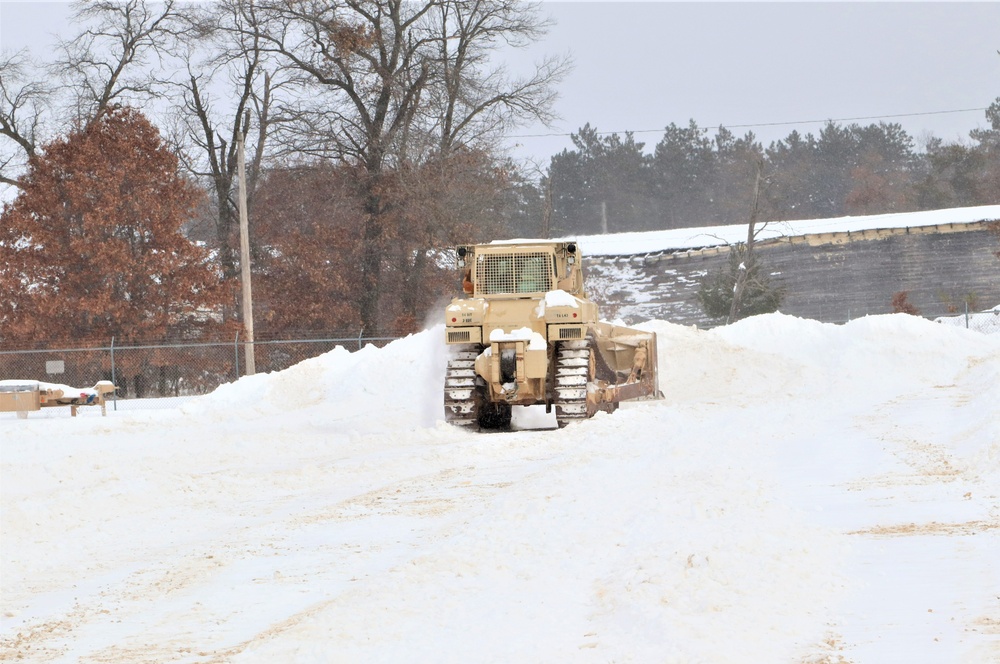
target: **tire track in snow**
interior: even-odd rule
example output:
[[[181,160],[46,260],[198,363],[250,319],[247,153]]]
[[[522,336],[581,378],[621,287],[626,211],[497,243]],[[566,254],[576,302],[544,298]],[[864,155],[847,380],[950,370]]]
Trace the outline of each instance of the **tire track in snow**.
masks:
[[[232,647],[213,643],[211,625],[236,621],[238,613],[199,605],[188,598],[209,595],[214,584],[246,561],[271,556],[284,573],[272,578],[246,578],[242,581],[268,586],[270,595],[309,584],[342,570],[347,583],[341,594],[350,597],[353,592],[349,586],[366,577],[380,575],[403,563],[393,551],[399,547],[398,533],[388,532],[367,541],[329,543],[315,548],[318,570],[288,568],[284,562],[302,553],[301,534],[346,523],[372,523],[405,521],[411,530],[408,556],[417,555],[426,541],[443,539],[460,531],[461,522],[476,512],[475,506],[510,487],[519,475],[509,467],[514,462],[528,465],[530,474],[539,472],[539,458],[558,459],[566,446],[552,443],[551,434],[522,447],[530,453],[519,461],[513,453],[493,454],[480,438],[469,438],[474,443],[451,443],[428,451],[421,448],[394,460],[392,467],[371,468],[364,477],[357,478],[356,459],[351,458],[343,473],[352,477],[357,489],[321,508],[311,504],[328,500],[320,494],[286,495],[262,517],[244,525],[222,529],[219,534],[193,548],[189,541],[157,552],[157,563],[142,566],[120,581],[108,585],[58,619],[26,627],[12,646],[14,652],[49,652],[48,662],[67,654],[65,644],[89,640],[87,634],[103,630],[114,643],[81,656],[80,661],[120,662],[161,661],[166,659],[223,660],[288,629],[326,607],[346,601],[344,596],[305,604],[278,625],[263,625],[260,632]],[[243,492],[226,503],[218,494],[210,502],[223,513],[236,513],[232,506],[247,498],[245,481],[227,483]],[[179,636],[157,640],[145,635],[144,628],[167,622]],[[480,448],[483,467],[470,466],[462,448]],[[533,434],[509,434],[505,437],[510,444]],[[179,598],[177,608],[162,610],[171,598]],[[429,472],[418,472],[430,465],[426,457],[440,469]],[[108,629],[111,623],[124,623],[123,630]],[[213,472],[231,475],[240,471],[232,469]],[[461,519],[452,514],[459,505],[462,509]],[[382,562],[376,561],[384,551],[391,551]],[[394,475],[399,477],[386,483],[380,478]],[[363,567],[362,562],[376,560],[373,567]],[[351,560],[346,567],[338,561]]]
[[[915,638],[904,631],[897,617],[886,610],[892,601],[889,588],[907,585],[911,603],[927,607],[920,636],[940,651],[945,659],[934,660],[933,650],[927,651],[931,661],[994,662],[1000,654],[1000,642],[980,626],[989,625],[994,615],[980,613],[991,602],[987,595],[991,551],[1000,551],[1000,512],[996,500],[996,487],[985,481],[962,439],[966,434],[962,423],[949,416],[957,406],[965,408],[975,401],[974,388],[963,378],[967,372],[959,369],[953,381],[931,382],[906,391],[877,405],[873,412],[857,417],[854,424],[867,438],[881,446],[891,466],[844,484],[864,502],[878,507],[876,520],[863,527],[846,530],[845,534],[858,539],[861,563],[885,568],[886,592],[872,591],[863,629],[849,623],[846,630],[851,636],[849,651],[865,653],[868,658],[881,658],[895,640]],[[967,574],[982,574],[985,593],[980,597],[955,597],[947,580]],[[927,543],[919,547],[907,546],[905,557],[891,557],[897,546],[886,547],[879,542],[920,538]],[[1000,618],[1000,601],[991,603]],[[959,659],[947,660],[946,651]]]

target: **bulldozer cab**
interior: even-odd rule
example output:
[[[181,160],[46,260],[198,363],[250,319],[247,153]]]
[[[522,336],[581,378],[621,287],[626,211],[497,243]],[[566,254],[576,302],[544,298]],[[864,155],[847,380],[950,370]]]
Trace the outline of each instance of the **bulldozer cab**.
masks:
[[[582,277],[576,255],[576,246],[571,243],[547,243],[536,245],[510,244],[482,245],[459,248],[459,259],[465,266],[465,291],[475,297],[523,297],[540,298],[547,292],[559,289],[575,294],[582,294]]]

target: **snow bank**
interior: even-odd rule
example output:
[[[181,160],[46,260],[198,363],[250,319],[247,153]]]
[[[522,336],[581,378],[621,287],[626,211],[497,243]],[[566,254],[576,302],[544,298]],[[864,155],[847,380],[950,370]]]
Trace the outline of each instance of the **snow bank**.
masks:
[[[342,347],[279,372],[252,376],[221,386],[211,394],[183,408],[189,414],[219,413],[228,419],[234,410],[254,416],[273,416],[284,411],[319,425],[332,425],[355,434],[433,426],[443,415],[442,397],[437,388],[430,390],[428,384],[443,384],[446,348],[442,342],[443,325],[390,343],[382,349],[369,345],[356,352],[349,352]]]

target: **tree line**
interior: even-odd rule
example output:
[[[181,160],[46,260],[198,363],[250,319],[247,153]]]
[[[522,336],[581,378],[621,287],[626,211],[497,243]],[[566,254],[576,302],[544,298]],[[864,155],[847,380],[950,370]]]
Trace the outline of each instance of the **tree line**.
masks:
[[[515,236],[541,237],[746,222],[752,198],[760,221],[1000,203],[1000,99],[986,113],[991,129],[972,132],[969,143],[948,144],[932,138],[922,152],[898,125],[826,125],[817,136],[795,132],[765,148],[753,135],[670,124],[651,152],[630,134],[608,136],[587,125],[572,136],[574,148],[554,155],[541,175],[514,163],[504,153],[503,140],[520,122],[553,120],[552,103],[571,62],[547,57],[521,76],[508,71],[497,58],[498,45],[526,46],[543,35],[548,25],[537,5],[511,0],[224,0],[203,4],[134,0],[89,0],[74,4],[78,33],[60,44],[47,62],[19,52],[0,56],[0,181],[18,192],[0,214],[0,343],[24,345],[58,338],[134,340],[228,337],[240,323],[237,146],[245,145],[256,327],[259,337],[346,330],[373,335],[404,334],[420,328],[455,283],[443,250],[457,244]]]
[[[571,136],[574,146],[555,155],[536,195],[551,199],[551,225],[554,233],[591,233],[635,231],[747,223],[759,164],[765,174],[760,203],[760,221],[820,218],[913,211],[1000,203],[1000,100],[996,100],[985,113],[991,128],[971,131],[969,142],[949,143],[930,137],[923,151],[916,150],[914,139],[898,124],[880,122],[868,125],[827,123],[817,134],[793,132],[765,148],[751,131],[740,138],[722,126],[712,135],[692,120],[687,126],[670,124],[651,152],[630,133],[605,135],[588,124]]]

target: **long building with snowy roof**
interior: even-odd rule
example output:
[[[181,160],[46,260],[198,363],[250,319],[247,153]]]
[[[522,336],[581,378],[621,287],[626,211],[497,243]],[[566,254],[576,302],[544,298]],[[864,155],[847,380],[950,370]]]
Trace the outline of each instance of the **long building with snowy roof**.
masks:
[[[768,272],[786,291],[781,312],[828,322],[841,322],[865,315],[891,312],[893,294],[903,291],[923,315],[934,316],[963,311],[967,303],[972,309],[985,309],[1000,303],[1000,237],[990,231],[990,224],[1000,218],[1000,206],[984,206],[920,212],[762,223],[756,246]],[[604,305],[605,316],[633,322],[649,319],[662,319],[684,324],[712,325],[718,323],[703,314],[696,295],[703,276],[724,268],[730,244],[746,240],[747,225],[737,225],[576,237],[586,258],[587,278],[592,297]]]

